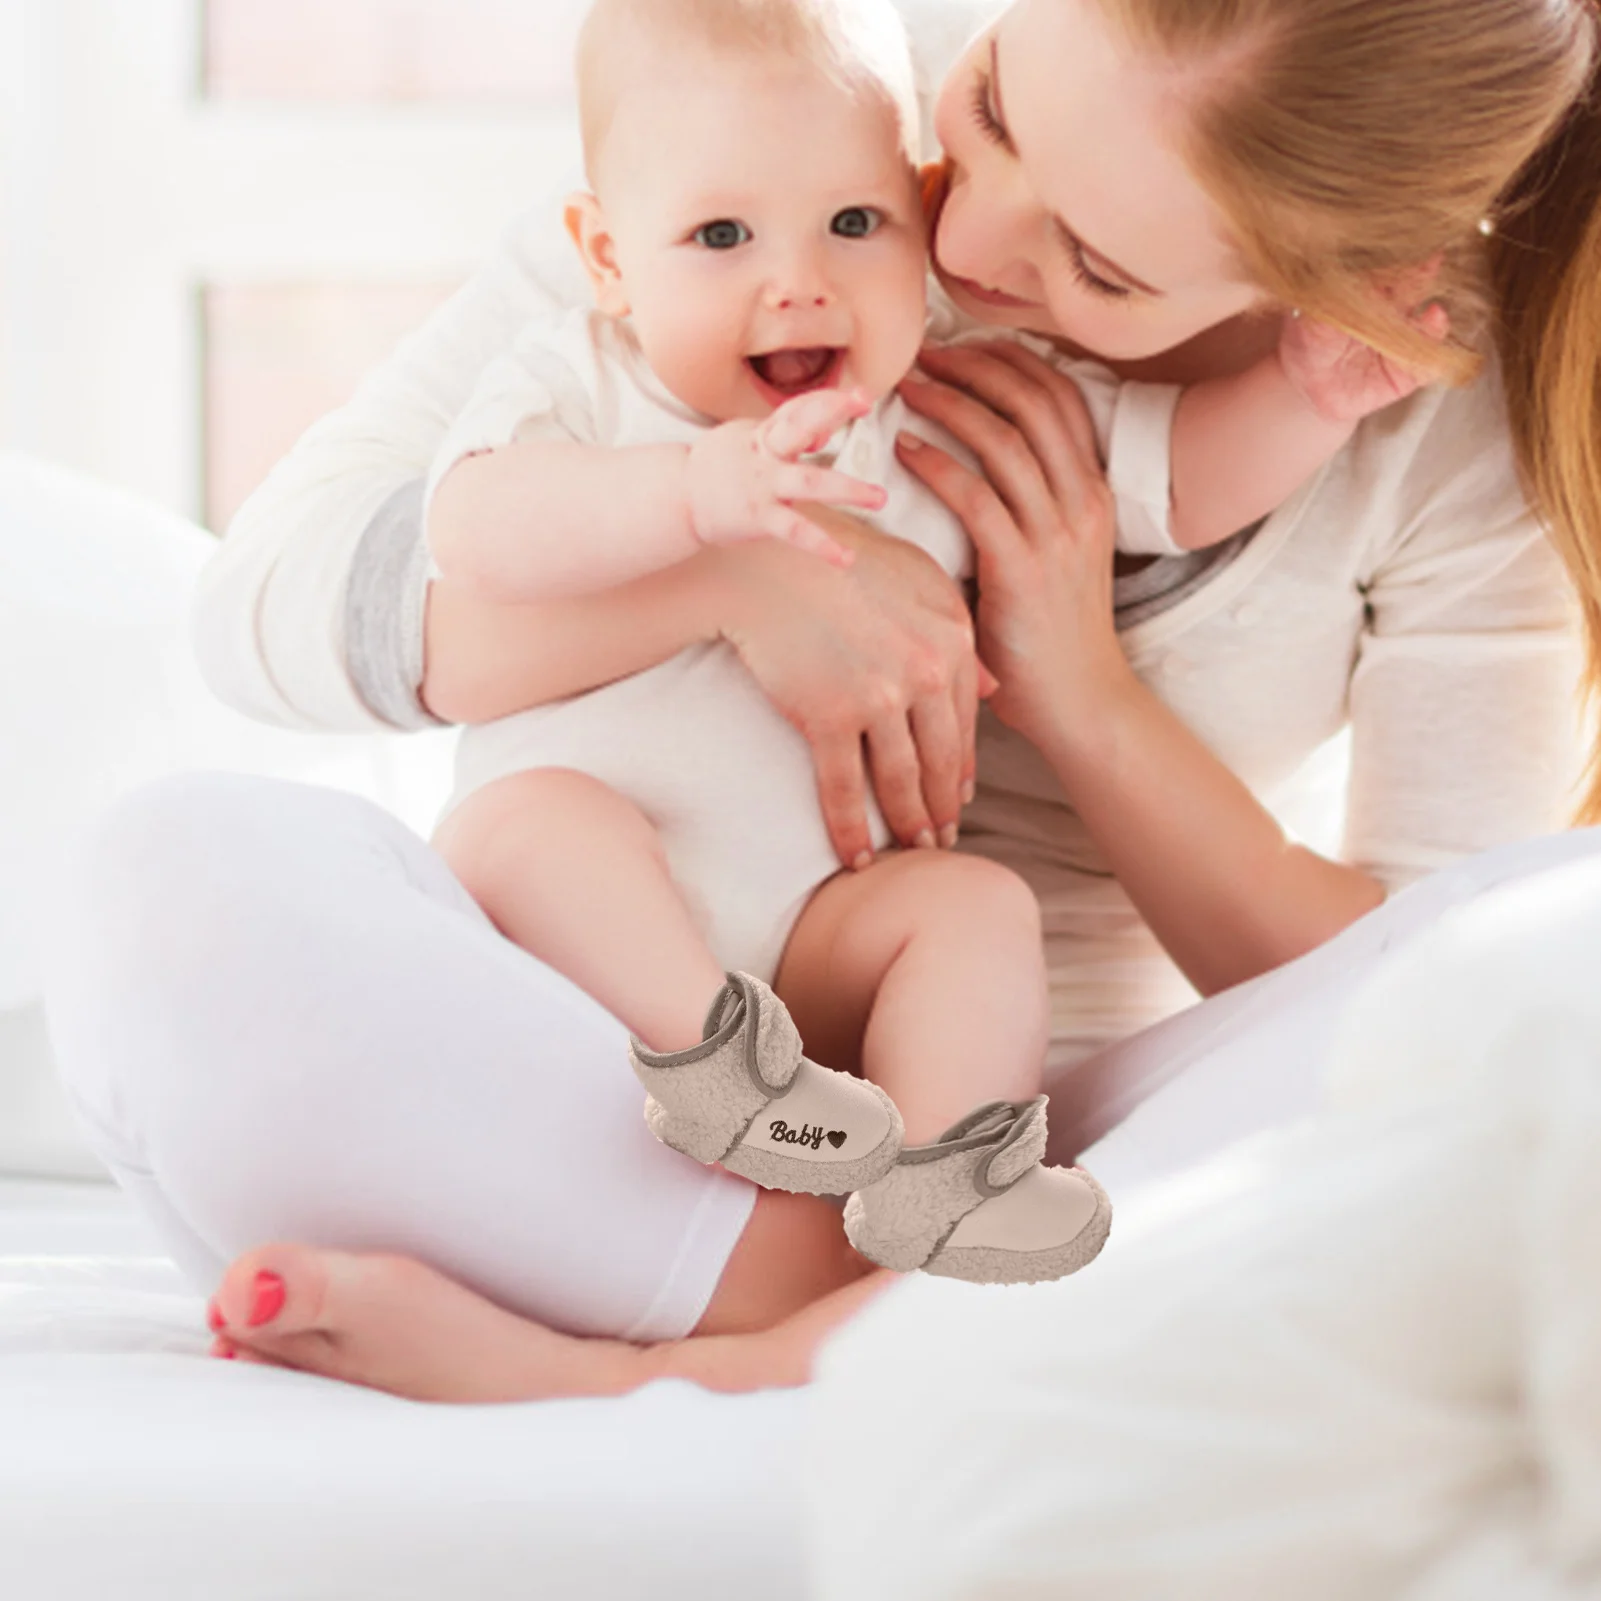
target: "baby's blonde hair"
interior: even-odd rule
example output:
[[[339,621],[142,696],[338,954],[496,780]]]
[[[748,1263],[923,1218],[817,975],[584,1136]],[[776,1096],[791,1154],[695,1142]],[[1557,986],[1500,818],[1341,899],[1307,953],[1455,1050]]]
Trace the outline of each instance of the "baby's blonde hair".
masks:
[[[626,67],[686,43],[721,54],[778,55],[813,66],[849,92],[879,97],[897,114],[907,159],[917,162],[920,133],[915,77],[906,31],[893,0],[594,0],[580,34],[577,53],[579,108],[586,166],[593,183],[595,165],[628,80]]]

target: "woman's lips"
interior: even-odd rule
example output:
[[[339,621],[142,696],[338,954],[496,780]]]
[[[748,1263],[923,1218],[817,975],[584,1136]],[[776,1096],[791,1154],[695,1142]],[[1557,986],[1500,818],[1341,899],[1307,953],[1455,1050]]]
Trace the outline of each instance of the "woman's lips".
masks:
[[[1040,303],[1019,298],[998,290],[989,289],[973,281],[948,273],[943,273],[947,285],[962,294],[980,303],[1000,308],[1015,309],[1037,309]]]

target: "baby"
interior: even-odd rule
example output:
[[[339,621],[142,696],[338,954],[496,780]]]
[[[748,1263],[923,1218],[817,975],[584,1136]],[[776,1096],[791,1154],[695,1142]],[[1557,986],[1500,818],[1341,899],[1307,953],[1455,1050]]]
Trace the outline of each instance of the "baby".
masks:
[[[608,687],[463,733],[455,793],[435,843],[505,934],[574,981],[629,1025],[650,1127],[671,1146],[776,1188],[850,1196],[844,1222],[854,1247],[878,1264],[995,1282],[1055,1278],[1093,1259],[1110,1228],[1107,1198],[1082,1170],[1045,1167],[1042,1074],[1049,1010],[1037,908],[1025,883],[989,860],[929,850],[883,855],[861,872],[841,874],[819,810],[808,744],[767,702],[731,647],[708,641]],[[894,459],[895,436],[907,427],[961,457],[961,447],[893,397],[927,334],[925,225],[915,164],[917,116],[905,36],[890,0],[597,0],[579,46],[580,101],[590,193],[570,202],[567,224],[595,287],[595,310],[533,325],[490,371],[444,445],[429,484],[428,530],[438,569],[513,602],[604,589],[685,560],[707,545],[772,536],[845,566],[850,557],[797,509],[810,501],[856,508],[965,579],[971,559],[960,527]],[[1110,465],[1121,527],[1149,550],[1220,540],[1266,515],[1339,447],[1351,429],[1305,427],[1300,444],[1265,465],[1251,448],[1254,406],[1285,430],[1274,372],[1216,394],[1119,383],[1092,363],[1061,364],[1084,388]],[[1167,468],[1172,449],[1230,448],[1201,505],[1174,496]],[[804,1058],[791,1010],[813,1051],[854,1077]],[[890,840],[874,810],[874,846]]]

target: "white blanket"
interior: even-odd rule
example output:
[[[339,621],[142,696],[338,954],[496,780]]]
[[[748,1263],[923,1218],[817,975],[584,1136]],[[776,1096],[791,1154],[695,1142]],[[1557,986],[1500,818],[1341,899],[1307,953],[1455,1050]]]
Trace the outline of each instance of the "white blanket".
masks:
[[[1321,1111],[1301,1127],[1254,1140],[1153,1195],[1119,1223],[1100,1263],[1061,1284],[1003,1290],[910,1278],[826,1350],[812,1418],[810,1492],[823,1601],[1224,1601],[1574,1601],[1601,1595],[1601,863],[1553,871],[1459,912],[1394,960],[1344,1015]]]
[[[805,1593],[793,1466],[801,1400],[796,1391],[722,1398],[683,1384],[661,1384],[625,1400],[466,1408],[422,1406],[301,1375],[207,1360],[203,1308],[165,1261],[122,1254],[140,1247],[140,1228],[109,1191],[0,1183],[0,1596],[10,1601],[171,1601],[224,1596],[233,1601],[458,1601],[749,1601],[799,1601]]]

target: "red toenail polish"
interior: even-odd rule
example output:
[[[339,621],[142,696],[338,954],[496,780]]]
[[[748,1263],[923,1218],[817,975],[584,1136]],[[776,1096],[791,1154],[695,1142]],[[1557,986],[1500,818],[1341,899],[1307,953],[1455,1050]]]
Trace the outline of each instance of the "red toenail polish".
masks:
[[[214,1300],[208,1304],[206,1319],[208,1327],[213,1333],[220,1333],[226,1326],[224,1317]]]
[[[286,1300],[286,1290],[283,1280],[274,1274],[264,1272],[258,1274],[254,1280],[253,1297],[247,1323],[249,1327],[256,1328],[273,1320],[282,1310]]]
[[[220,1358],[226,1360],[237,1360],[237,1350],[230,1349],[219,1353]]]

